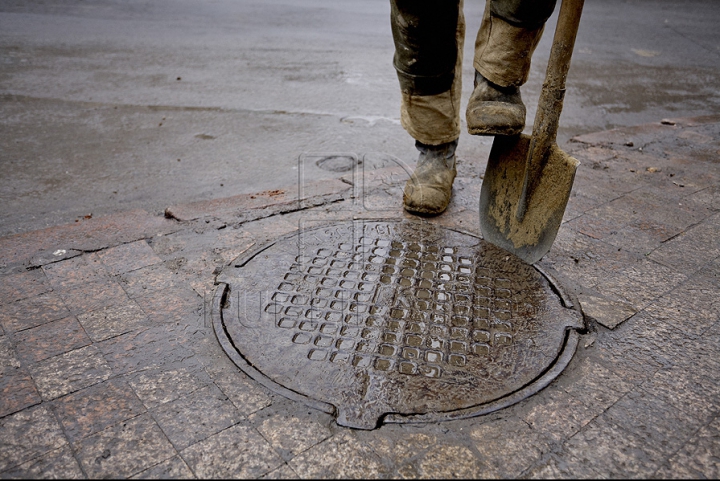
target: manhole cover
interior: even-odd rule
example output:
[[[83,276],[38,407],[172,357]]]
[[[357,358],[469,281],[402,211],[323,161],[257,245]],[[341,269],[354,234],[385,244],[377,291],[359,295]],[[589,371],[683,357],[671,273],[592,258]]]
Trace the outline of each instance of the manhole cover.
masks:
[[[352,170],[360,162],[353,156],[336,155],[324,157],[316,162],[316,165],[321,169],[333,172],[347,172]]]
[[[555,293],[562,292],[548,277],[511,254],[472,235],[424,223],[403,221],[356,221],[303,230],[238,259],[222,273],[213,308],[215,332],[227,353],[244,372],[281,394],[335,414],[339,425],[371,430],[382,422],[427,422],[478,415],[510,405],[541,389],[562,371],[574,353],[583,318]]]

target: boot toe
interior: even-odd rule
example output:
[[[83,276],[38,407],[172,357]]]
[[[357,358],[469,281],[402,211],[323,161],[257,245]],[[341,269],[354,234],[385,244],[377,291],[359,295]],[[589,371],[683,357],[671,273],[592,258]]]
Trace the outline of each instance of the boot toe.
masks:
[[[446,188],[428,185],[421,185],[414,184],[411,179],[406,186],[403,195],[403,202],[405,210],[414,214],[433,215],[437,215],[445,211],[449,204],[451,196],[451,188]]]
[[[406,183],[403,195],[403,202],[405,210],[413,214],[432,216],[437,215],[446,210],[452,194],[452,184],[457,173],[455,165],[455,149],[457,145],[457,140],[438,146],[432,146],[416,143],[416,146],[420,151],[416,169]]]

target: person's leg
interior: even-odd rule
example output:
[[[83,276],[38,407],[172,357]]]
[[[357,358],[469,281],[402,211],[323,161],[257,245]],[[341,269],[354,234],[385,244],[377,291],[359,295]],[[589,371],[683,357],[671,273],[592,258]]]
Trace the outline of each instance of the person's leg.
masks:
[[[475,88],[469,102],[466,115],[469,132],[474,135],[512,135],[520,133],[524,127],[525,119],[525,109],[520,96],[519,87],[527,81],[532,55],[540,39],[545,23],[554,9],[557,0],[488,0],[480,30],[476,39],[474,65],[476,71],[475,80]]]
[[[405,209],[413,213],[433,215],[443,212],[449,203],[454,178],[456,174],[454,153],[460,133],[460,111],[462,47],[464,36],[464,20],[462,12],[462,1],[391,0],[391,23],[396,49],[394,61],[402,93],[401,124],[415,140],[420,153],[416,169],[405,187],[403,198]]]

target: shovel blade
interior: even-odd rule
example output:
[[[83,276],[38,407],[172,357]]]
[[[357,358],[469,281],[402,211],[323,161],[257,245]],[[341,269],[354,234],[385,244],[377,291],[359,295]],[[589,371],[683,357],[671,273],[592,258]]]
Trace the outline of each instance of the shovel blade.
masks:
[[[529,264],[537,262],[550,250],[560,226],[570,194],[579,162],[552,143],[547,160],[535,182],[535,186],[527,202],[527,209],[521,221],[516,215],[524,181],[526,162],[531,137],[526,135],[518,136],[495,136],[482,185],[480,199],[480,225],[483,236],[486,240],[516,255]]]

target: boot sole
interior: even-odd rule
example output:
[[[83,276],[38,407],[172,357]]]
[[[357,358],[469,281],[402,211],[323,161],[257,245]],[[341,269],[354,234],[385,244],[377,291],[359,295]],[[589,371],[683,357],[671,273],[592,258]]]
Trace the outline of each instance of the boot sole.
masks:
[[[404,210],[412,214],[423,216],[436,216],[443,213],[448,208],[446,207],[442,209],[438,211],[426,209],[418,208],[413,208],[406,206],[408,205],[403,204]]]
[[[468,131],[470,135],[489,136],[499,135],[504,136],[510,136],[519,135],[523,131],[524,126],[518,127],[502,128],[492,127],[473,127],[475,128],[468,127]]]

